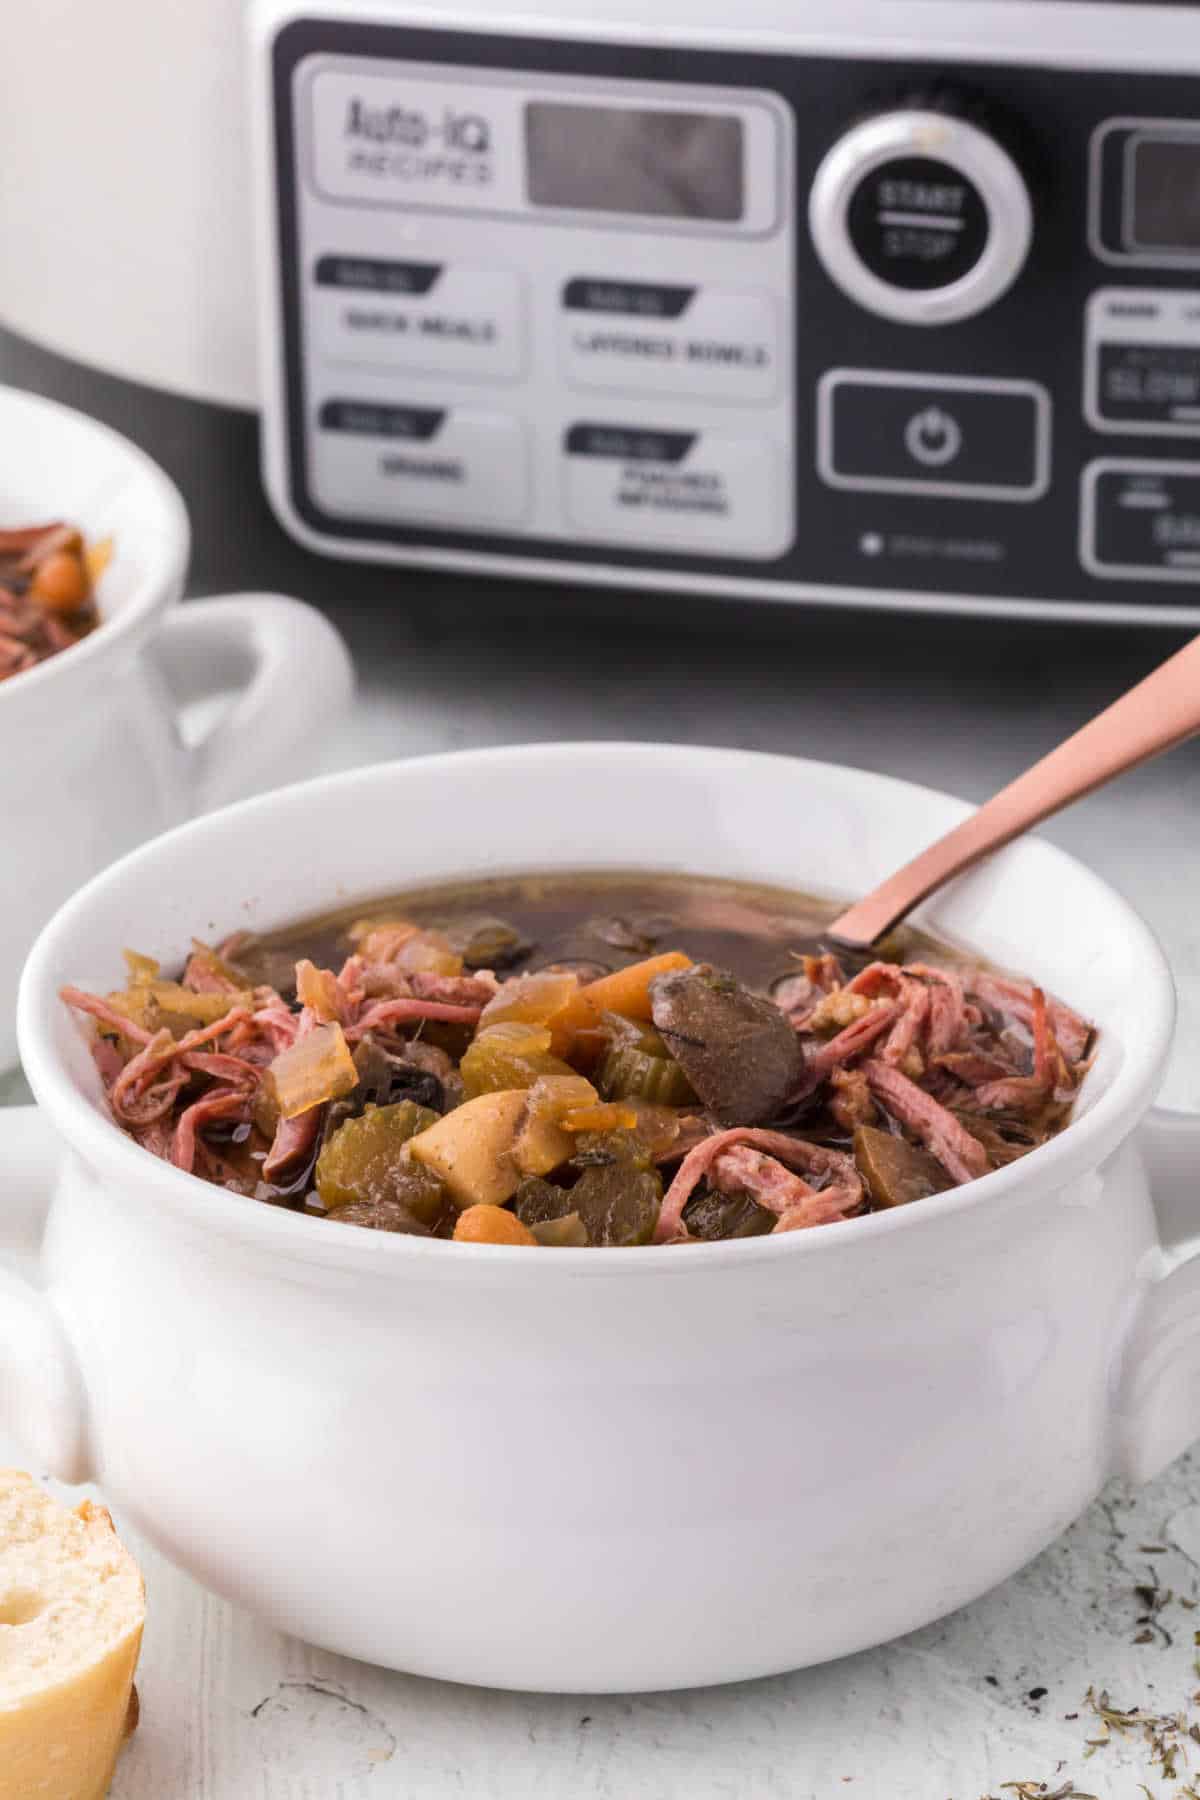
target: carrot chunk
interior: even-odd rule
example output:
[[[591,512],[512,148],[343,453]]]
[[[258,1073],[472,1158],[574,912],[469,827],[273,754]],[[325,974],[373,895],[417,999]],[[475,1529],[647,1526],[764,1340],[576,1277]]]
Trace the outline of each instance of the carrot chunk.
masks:
[[[638,1123],[638,1114],[632,1107],[610,1103],[599,1103],[576,1108],[568,1112],[562,1121],[564,1129],[571,1133],[622,1130],[634,1130]]]
[[[487,1244],[537,1246],[538,1240],[527,1226],[507,1209],[492,1204],[478,1204],[466,1208],[459,1216],[453,1233],[454,1241]]]
[[[580,1034],[598,1029],[602,1012],[614,1012],[633,1019],[649,1021],[652,1016],[650,985],[658,975],[692,966],[692,959],[678,950],[654,956],[602,977],[578,990],[546,1023],[550,1027],[558,1054]]]
[[[89,593],[87,575],[79,556],[63,549],[49,555],[35,568],[31,583],[31,590],[35,598],[46,608],[52,611],[75,612],[84,605]]]
[[[682,952],[672,951],[651,957],[588,984],[581,992],[597,1014],[607,1010],[632,1018],[648,1020],[652,1017],[649,986],[658,975],[692,966],[692,959]]]

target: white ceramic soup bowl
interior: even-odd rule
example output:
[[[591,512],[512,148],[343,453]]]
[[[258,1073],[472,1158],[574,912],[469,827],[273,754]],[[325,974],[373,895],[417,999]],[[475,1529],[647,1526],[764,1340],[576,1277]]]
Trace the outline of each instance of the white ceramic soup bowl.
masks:
[[[1090,872],[1045,843],[1023,842],[954,887],[924,914],[929,925],[1035,976],[1102,1025],[1101,1049],[1071,1129],[1027,1159],[960,1190],[894,1212],[786,1236],[702,1247],[548,1252],[447,1244],[340,1228],[231,1196],[146,1155],[109,1121],[80,1023],[56,999],[62,982],[113,987],[127,942],[169,962],[194,933],[269,926],[430,879],[559,867],[679,869],[856,894],[965,813],[961,802],[864,771],[723,750],[601,744],[472,752],[356,771],[253,800],[170,833],[92,881],[45,929],[27,965],[19,1003],[21,1055],[46,1120],[70,1148],[50,1194],[7,1175],[1,1237],[39,1250],[0,1290],[0,1363],[9,1414],[41,1466],[71,1480],[89,1476],[182,1567],[288,1632],[357,1657],[458,1681],[537,1689],[636,1690],[736,1680],[831,1658],[909,1630],[970,1600],[1031,1558],[1082,1510],[1112,1470],[1147,1477],[1200,1431],[1200,1263],[1166,1254],[1151,1199],[1143,1130],[1172,1036],[1172,981],[1154,939],[1128,906]],[[1190,1120],[1173,1118],[1154,1127],[1155,1160],[1182,1173],[1200,1142]]]
[[[20,966],[37,932],[60,902],[100,867],[177,819],[251,792],[280,773],[288,755],[314,738],[314,720],[335,720],[352,691],[348,657],[334,629],[313,609],[274,595],[238,595],[176,608],[190,550],[187,516],[178,491],[159,467],[128,441],[80,413],[16,390],[0,387],[0,527],[66,519],[93,541],[112,538],[114,555],[97,586],[102,625],[79,645],[0,685],[0,788],[3,792],[0,861],[0,1071],[16,1059],[15,1000]],[[186,744],[178,724],[184,702],[220,691],[236,697],[206,739]]]

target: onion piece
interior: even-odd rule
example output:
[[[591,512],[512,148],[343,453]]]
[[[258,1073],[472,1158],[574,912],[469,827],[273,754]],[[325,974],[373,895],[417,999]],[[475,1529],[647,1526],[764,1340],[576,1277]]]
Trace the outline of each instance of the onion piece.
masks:
[[[358,1084],[358,1074],[340,1023],[332,1022],[318,1025],[276,1056],[268,1067],[267,1075],[282,1117],[290,1119],[326,1101],[343,1097]]]

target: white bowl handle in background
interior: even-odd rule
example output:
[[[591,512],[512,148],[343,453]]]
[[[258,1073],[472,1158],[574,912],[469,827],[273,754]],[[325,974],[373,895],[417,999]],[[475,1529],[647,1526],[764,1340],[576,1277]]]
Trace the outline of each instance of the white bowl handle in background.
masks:
[[[1147,1282],[1116,1383],[1116,1471],[1138,1483],[1150,1480],[1200,1437],[1200,1114],[1159,1108],[1151,1110],[1139,1131],[1139,1143],[1149,1176],[1162,1247],[1157,1267],[1147,1271]]]
[[[6,1198],[0,1221],[0,1457],[5,1462],[9,1438],[36,1471],[75,1484],[87,1479],[86,1402],[78,1364],[52,1294],[39,1283],[39,1251],[61,1155],[61,1144],[36,1106],[5,1108],[2,1115]]]
[[[354,676],[350,656],[338,632],[315,608],[285,596],[255,593],[189,601],[171,613],[149,648],[174,697],[182,703],[233,691],[237,696],[199,741],[189,746],[194,809],[206,811],[265,788],[319,772],[319,755],[299,756],[296,769],[287,767],[289,756],[310,746],[317,752],[337,728],[353,694]]]

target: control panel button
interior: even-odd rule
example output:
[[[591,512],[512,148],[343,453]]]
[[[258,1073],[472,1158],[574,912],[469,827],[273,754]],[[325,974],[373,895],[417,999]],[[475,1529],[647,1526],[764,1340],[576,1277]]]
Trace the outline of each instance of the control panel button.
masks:
[[[809,223],[814,245],[828,274],[856,303],[881,316],[912,325],[932,325],[970,318],[1005,293],[1024,266],[1032,235],[1032,209],[1026,185],[1013,160],[995,139],[965,118],[915,107],[880,114],[853,127],[825,155],[810,190]]]
[[[1090,423],[1099,431],[1182,436],[1200,434],[1200,292],[1189,290],[1109,288],[1093,294],[1086,313],[1086,353],[1085,412]]]
[[[1086,569],[1099,577],[1141,579],[1200,585],[1200,463],[1176,463],[1133,459],[1095,461],[1084,471],[1081,513],[1081,558]]]
[[[607,423],[577,422],[566,431],[565,443],[567,511],[574,525],[591,537],[610,542],[768,556],[778,554],[784,547],[780,532],[778,483],[773,448],[761,438],[741,438],[715,433]]]
[[[1200,127],[1195,120],[1120,117],[1104,121],[1091,138],[1088,232],[1092,253],[1109,264],[1183,269],[1200,267]]]
[[[370,521],[438,520],[510,524],[521,521],[528,504],[528,469],[523,427],[518,419],[473,408],[445,408],[332,398],[320,405],[312,446],[312,486],[319,503],[333,514]]]
[[[709,290],[696,285],[650,283],[600,277],[576,277],[563,286],[561,336],[564,367],[573,385],[633,391],[671,391],[748,403],[770,400],[776,389],[779,354],[776,309],[765,295]]]
[[[309,301],[317,346],[324,360],[484,379],[509,380],[519,377],[523,362],[522,284],[518,274],[508,271],[327,254],[317,258]]]
[[[1046,392],[1034,383],[901,374],[883,371],[835,370],[824,375],[818,389],[818,468],[823,479],[833,487],[1015,501],[1036,499],[1046,490],[1049,473],[1050,400]]]
[[[912,414],[905,427],[904,438],[905,447],[912,458],[925,466],[939,468],[955,461],[962,449],[962,430],[955,415],[938,406],[930,406]]]
[[[863,177],[849,199],[846,223],[850,240],[864,267],[893,287],[912,290],[934,289],[963,278],[978,262],[986,248],[989,227],[987,205],[977,184],[952,165],[926,157],[901,157],[880,164]]]

